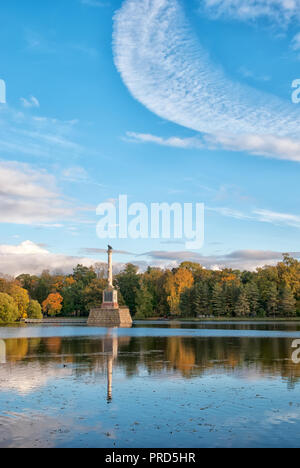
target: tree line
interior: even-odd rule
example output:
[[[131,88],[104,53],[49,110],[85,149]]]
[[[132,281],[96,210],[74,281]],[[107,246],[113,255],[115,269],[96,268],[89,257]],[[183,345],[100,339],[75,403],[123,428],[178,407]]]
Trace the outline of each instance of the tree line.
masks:
[[[135,265],[127,264],[114,278],[114,283],[119,292],[119,304],[128,306],[135,319],[158,317],[184,317],[188,318],[205,317],[292,317],[300,314],[300,262],[286,254],[276,266],[266,266],[258,269],[254,272],[229,269],[217,270],[206,269],[197,263],[183,262],[179,267],[172,269],[149,268],[144,272],[139,272]],[[48,270],[37,276],[23,274],[14,279],[0,278],[0,322],[12,322],[25,318],[40,318],[44,315],[51,316],[87,316],[91,307],[101,306],[103,292],[107,284],[105,264],[97,264],[90,268],[78,265],[70,276],[61,273],[51,274]]]

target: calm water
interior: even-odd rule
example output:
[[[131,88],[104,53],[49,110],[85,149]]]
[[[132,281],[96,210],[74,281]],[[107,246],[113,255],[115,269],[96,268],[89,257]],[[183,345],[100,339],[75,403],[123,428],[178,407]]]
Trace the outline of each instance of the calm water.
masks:
[[[79,326],[29,326],[0,328],[0,447],[257,447],[300,447],[300,366],[291,361],[293,340],[300,339],[300,323],[220,323],[184,324],[153,322],[145,324],[137,322],[133,328],[112,330]]]

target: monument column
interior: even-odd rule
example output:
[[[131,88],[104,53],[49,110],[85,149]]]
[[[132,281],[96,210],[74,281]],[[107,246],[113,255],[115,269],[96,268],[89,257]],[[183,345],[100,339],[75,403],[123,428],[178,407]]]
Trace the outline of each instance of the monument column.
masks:
[[[113,277],[112,260],[112,249],[109,245],[108,250],[108,286],[109,288],[113,288]]]
[[[132,326],[132,319],[128,307],[119,307],[118,302],[118,290],[114,288],[113,283],[112,248],[109,244],[108,249],[108,286],[103,292],[103,300],[101,308],[91,308],[88,320],[88,325],[95,326],[124,327],[128,327]]]

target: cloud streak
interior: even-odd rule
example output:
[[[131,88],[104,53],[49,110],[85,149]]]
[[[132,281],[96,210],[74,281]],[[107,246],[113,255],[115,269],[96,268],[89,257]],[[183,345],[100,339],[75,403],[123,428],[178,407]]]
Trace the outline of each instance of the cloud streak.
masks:
[[[115,64],[131,94],[152,112],[165,119],[199,132],[213,145],[219,145],[227,149],[238,151],[246,151],[256,155],[271,156],[300,162],[300,141],[299,136],[300,118],[298,110],[295,106],[272,95],[259,91],[254,88],[229,79],[221,67],[213,63],[186,19],[182,3],[178,0],[126,0],[115,16],[114,29],[114,52]],[[160,144],[171,145],[172,141],[164,141]],[[174,143],[179,147],[179,141]]]
[[[201,7],[211,14],[212,17],[227,17],[245,21],[249,21],[256,20],[260,18],[265,18],[284,26],[288,25],[292,21],[300,21],[300,0],[201,0]]]

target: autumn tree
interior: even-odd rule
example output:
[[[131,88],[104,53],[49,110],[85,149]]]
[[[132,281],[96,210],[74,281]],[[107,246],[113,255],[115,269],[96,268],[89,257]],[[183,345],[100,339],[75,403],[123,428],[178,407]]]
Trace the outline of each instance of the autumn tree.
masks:
[[[50,316],[54,316],[59,314],[62,308],[63,297],[58,293],[51,293],[45,301],[43,301],[42,307],[44,312]]]
[[[8,289],[8,293],[14,300],[17,305],[19,313],[19,318],[26,318],[27,316],[27,311],[30,299],[29,300],[29,295],[27,290],[22,288],[19,286],[14,282],[9,285]]]
[[[39,319],[39,320],[43,318],[42,310],[40,305],[38,301],[34,300],[30,300],[27,311],[27,314],[28,318],[35,319]]]
[[[176,316],[180,312],[179,307],[181,294],[185,289],[189,289],[193,286],[194,280],[192,273],[188,269],[184,268],[178,268],[175,272],[171,273],[167,276],[165,285],[165,289],[167,296],[167,301],[169,305],[171,314]]]
[[[19,312],[17,304],[11,296],[5,293],[0,293],[0,322],[9,323],[15,322],[19,317]]]

